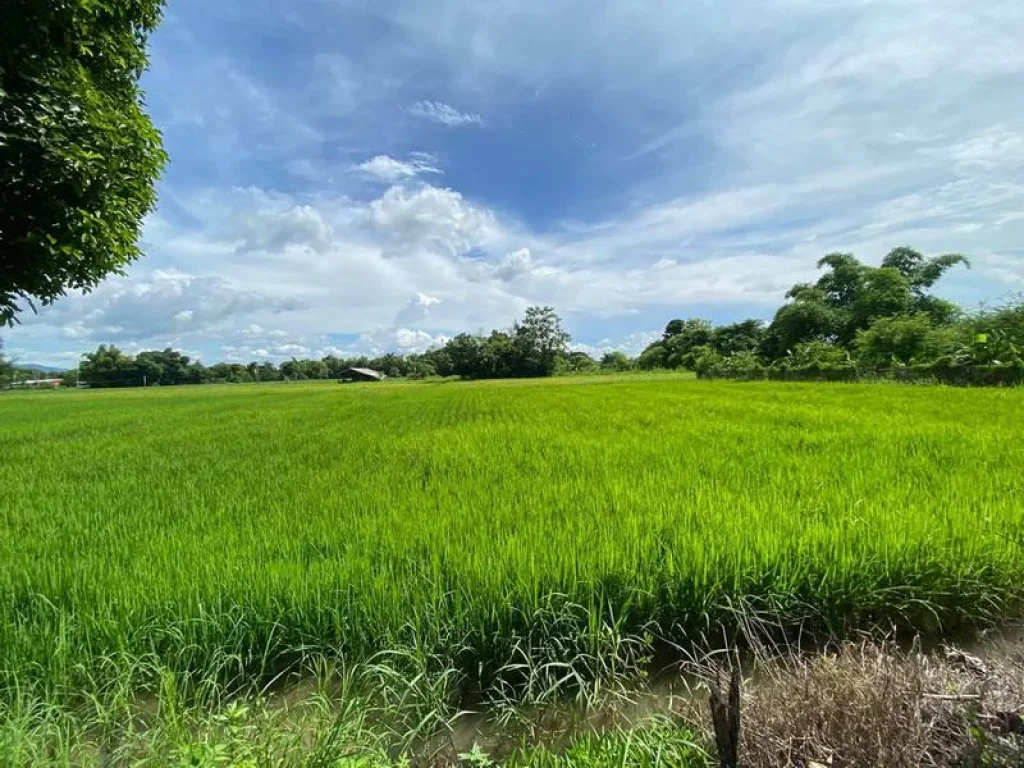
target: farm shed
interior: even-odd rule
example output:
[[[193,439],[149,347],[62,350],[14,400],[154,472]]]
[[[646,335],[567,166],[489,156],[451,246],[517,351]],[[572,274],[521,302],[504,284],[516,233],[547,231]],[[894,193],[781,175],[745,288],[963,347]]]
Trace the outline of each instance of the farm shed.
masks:
[[[29,379],[12,382],[9,388],[27,388],[36,389],[41,388],[56,389],[61,386],[61,379],[57,378],[48,378],[46,379]]]
[[[374,381],[381,381],[388,377],[384,374],[369,368],[351,367],[341,372],[340,379],[343,382]]]

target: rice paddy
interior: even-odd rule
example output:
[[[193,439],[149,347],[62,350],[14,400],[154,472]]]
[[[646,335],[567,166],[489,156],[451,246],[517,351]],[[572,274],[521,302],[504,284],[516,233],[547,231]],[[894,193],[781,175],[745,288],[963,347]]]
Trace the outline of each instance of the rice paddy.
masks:
[[[713,645],[745,615],[755,614],[787,627],[809,625],[837,632],[878,625],[935,630],[1014,614],[1024,573],[1024,391],[893,386],[703,382],[667,375],[467,383],[293,384],[22,394],[0,397],[0,693],[11,719],[12,701],[25,695],[70,707],[77,693],[166,686],[132,666],[143,659],[183,686],[216,677],[221,685],[262,682],[312,657],[370,662],[395,649],[416,649],[478,690],[499,680],[518,696],[534,682],[525,667],[584,658],[545,690],[582,689],[620,663],[638,666],[653,637],[668,643]],[[632,652],[632,638],[647,638],[645,648]]]

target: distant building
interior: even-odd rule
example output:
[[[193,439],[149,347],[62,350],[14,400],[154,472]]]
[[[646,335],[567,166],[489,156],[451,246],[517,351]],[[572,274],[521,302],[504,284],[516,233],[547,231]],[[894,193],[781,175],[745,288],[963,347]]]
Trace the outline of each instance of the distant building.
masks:
[[[340,379],[343,382],[357,382],[382,381],[388,377],[384,374],[369,368],[350,367],[341,372]]]
[[[14,382],[10,385],[14,388],[59,388],[61,384],[61,379],[57,378],[49,379],[28,379]]]

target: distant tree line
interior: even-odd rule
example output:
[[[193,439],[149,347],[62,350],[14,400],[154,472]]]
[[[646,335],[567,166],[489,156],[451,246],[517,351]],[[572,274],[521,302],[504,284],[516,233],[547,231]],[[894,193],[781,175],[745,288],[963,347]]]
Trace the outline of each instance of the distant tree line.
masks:
[[[78,370],[66,375],[67,383],[80,381],[93,387],[111,387],[336,379],[349,367],[372,368],[393,377],[423,378],[456,376],[469,379],[548,376],[564,370],[583,371],[600,368],[599,363],[583,353],[569,351],[570,336],[563,328],[559,317],[551,307],[531,307],[510,331],[496,330],[487,335],[460,334],[438,348],[419,354],[342,357],[330,356],[320,359],[293,359],[277,365],[270,362],[222,363],[206,366],[172,349],[142,352],[132,357],[114,346],[104,345],[84,356]],[[607,365],[630,367],[632,362],[623,353],[615,353]]]

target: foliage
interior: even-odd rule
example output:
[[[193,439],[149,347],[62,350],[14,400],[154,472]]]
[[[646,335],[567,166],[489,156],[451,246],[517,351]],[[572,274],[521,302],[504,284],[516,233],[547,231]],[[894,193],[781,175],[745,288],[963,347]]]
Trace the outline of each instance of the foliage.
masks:
[[[768,359],[779,359],[799,344],[818,341],[828,343],[838,340],[841,336],[841,331],[846,321],[843,313],[825,303],[821,294],[813,289],[802,292],[791,302],[780,308],[776,313],[772,322],[766,330],[762,342],[762,354]]]
[[[564,355],[571,337],[562,327],[559,318],[552,307],[531,307],[526,310],[525,319],[515,324],[512,336],[512,349],[514,356],[514,371],[518,376],[548,376],[554,373],[560,356]]]
[[[24,308],[19,302],[49,304],[71,289],[91,289],[106,275],[117,272],[140,255],[138,241],[143,219],[156,203],[154,184],[166,161],[159,134],[144,112],[139,80],[147,63],[145,48],[148,35],[160,21],[162,3],[157,0],[63,0],[56,2],[13,0],[5,4],[0,32],[0,324],[11,324]]]
[[[797,344],[812,341],[836,342],[844,346],[852,345],[858,332],[866,329],[877,319],[911,313],[926,313],[939,323],[951,322],[956,316],[956,307],[926,293],[952,266],[968,263],[964,256],[946,255],[927,260],[918,252],[902,247],[891,251],[878,268],[866,266],[849,253],[831,253],[818,262],[818,268],[827,270],[815,284],[797,284],[786,294],[790,302],[779,309],[766,333],[763,351],[768,358],[779,359]]]
[[[956,305],[928,292],[949,268],[969,262],[959,254],[948,254],[929,259],[907,247],[893,249],[877,268],[864,265],[850,253],[830,253],[817,263],[824,272],[816,282],[793,285],[768,328],[752,320],[711,329],[709,344],[685,349],[687,354],[672,356],[671,349],[686,346],[681,335],[688,329],[711,327],[702,321],[671,321],[662,339],[647,348],[637,361],[640,368],[691,367],[703,378],[720,378],[847,381],[865,377],[895,377],[904,380],[936,380],[948,383],[1006,385],[1016,382],[1015,367],[1024,350],[1024,301],[973,315],[966,314]],[[911,366],[915,370],[898,373]]]
[[[571,351],[565,358],[565,371],[573,373],[586,373],[595,371],[599,369],[599,363],[588,354],[581,351]]]
[[[880,368],[892,365],[906,365],[921,359],[928,350],[932,352],[931,359],[935,358],[945,345],[953,342],[952,338],[936,336],[937,329],[933,327],[931,317],[923,312],[910,315],[897,315],[880,318],[867,329],[858,331],[855,343],[858,359],[863,366]]]
[[[0,381],[4,380],[12,375],[14,369],[13,365],[5,356],[3,350],[3,340],[0,338]]]
[[[544,747],[522,750],[510,758],[506,765],[521,768],[606,768],[610,766],[630,766],[636,768],[659,768],[666,765],[675,768],[704,768],[712,764],[709,755],[697,742],[695,735],[688,729],[665,718],[656,718],[644,727],[625,732],[586,733],[578,737],[563,751],[557,751]]]
[[[668,368],[685,368],[689,370],[696,370],[695,351],[711,344],[713,333],[712,324],[706,320],[693,318],[687,320],[677,319],[668,322],[661,340],[650,345],[642,352],[638,361],[638,366],[643,369]]]
[[[763,321],[756,319],[750,319],[736,323],[717,327],[713,330],[711,344],[718,353],[726,356],[738,353],[757,352],[763,342],[765,330]]]
[[[812,341],[796,345],[786,357],[776,362],[776,368],[806,369],[813,367],[823,368],[832,367],[847,367],[852,366],[853,362],[849,352],[837,345],[818,341]]]
[[[664,369],[668,368],[668,353],[663,343],[659,341],[652,344],[645,348],[641,354],[637,359],[637,367],[643,370],[651,370]]]
[[[600,362],[600,369],[621,372],[631,370],[634,366],[632,359],[622,351],[616,350],[604,354]]]
[[[93,387],[110,387],[171,385],[203,382],[210,380],[211,374],[205,369],[192,363],[188,357],[175,350],[169,348],[162,351],[144,351],[133,357],[125,354],[115,346],[102,345],[93,352],[85,354],[79,368],[79,379]]]

